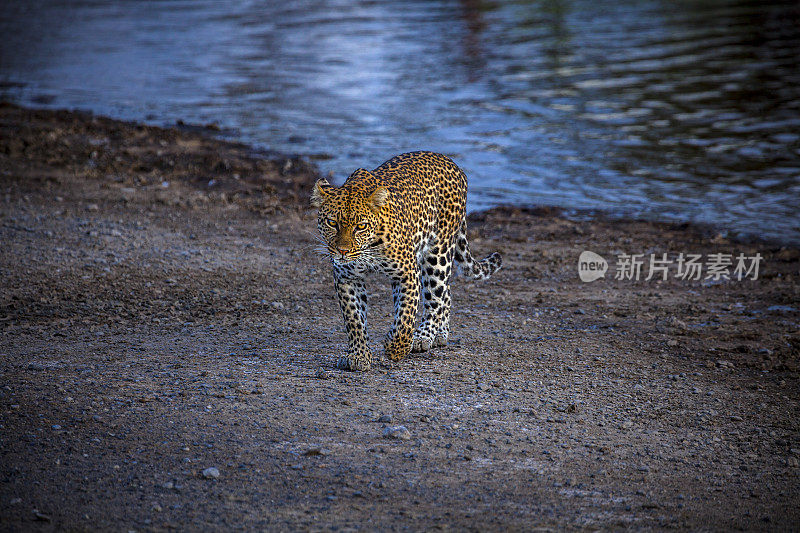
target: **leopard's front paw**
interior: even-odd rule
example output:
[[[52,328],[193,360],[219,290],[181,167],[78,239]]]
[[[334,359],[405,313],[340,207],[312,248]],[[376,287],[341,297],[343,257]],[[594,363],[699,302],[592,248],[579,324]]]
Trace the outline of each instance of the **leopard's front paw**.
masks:
[[[370,358],[353,356],[352,354],[347,356],[342,356],[337,363],[336,367],[342,370],[359,371],[365,371],[369,370],[371,366],[371,362]]]
[[[387,337],[384,345],[386,357],[393,361],[399,361],[406,357],[411,352],[412,342],[410,338],[403,340],[402,339]]]

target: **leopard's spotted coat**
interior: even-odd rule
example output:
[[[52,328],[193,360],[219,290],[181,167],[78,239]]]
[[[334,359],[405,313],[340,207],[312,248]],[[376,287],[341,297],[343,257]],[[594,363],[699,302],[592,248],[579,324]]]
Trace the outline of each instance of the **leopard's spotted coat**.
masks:
[[[369,369],[372,362],[366,328],[367,296],[362,275],[369,270],[381,271],[391,278],[396,317],[384,343],[387,357],[396,362],[412,351],[426,351],[432,347],[447,345],[451,299],[449,283],[455,261],[460,264],[462,273],[476,279],[487,278],[501,267],[501,257],[497,252],[478,262],[472,257],[467,240],[465,213],[467,182],[465,174],[446,156],[430,152],[413,152],[396,156],[372,171],[357,169],[340,188],[333,187],[325,180],[317,181],[312,194],[312,205],[319,208],[318,227],[334,268],[335,287],[344,317],[349,343],[348,354],[338,362],[340,368],[363,371]],[[423,304],[422,322],[414,332],[420,300]]]

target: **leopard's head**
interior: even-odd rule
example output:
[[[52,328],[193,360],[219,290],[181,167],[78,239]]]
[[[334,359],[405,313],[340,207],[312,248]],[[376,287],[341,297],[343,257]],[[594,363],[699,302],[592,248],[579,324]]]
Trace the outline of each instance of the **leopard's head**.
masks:
[[[316,182],[311,195],[311,204],[319,209],[318,216],[318,228],[331,259],[338,263],[345,263],[361,259],[368,259],[380,248],[381,209],[386,203],[389,197],[389,191],[384,187],[377,187],[367,192],[357,187],[344,186],[340,188],[332,187],[325,178]]]

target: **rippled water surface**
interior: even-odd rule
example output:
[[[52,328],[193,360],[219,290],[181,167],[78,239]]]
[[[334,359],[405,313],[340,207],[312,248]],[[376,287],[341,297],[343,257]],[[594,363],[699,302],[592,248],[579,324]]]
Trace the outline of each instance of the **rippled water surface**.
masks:
[[[247,141],[312,157],[340,181],[357,167],[373,168],[393,154],[414,149],[428,149],[451,154],[470,177],[470,208],[475,209],[504,203],[542,204],[711,223],[729,231],[800,243],[800,11],[796,3],[705,1],[548,1],[484,2],[479,0],[399,2],[302,0],[283,2],[30,0],[5,4],[0,14],[0,96],[26,104],[82,108],[117,117],[156,122],[216,122]]]

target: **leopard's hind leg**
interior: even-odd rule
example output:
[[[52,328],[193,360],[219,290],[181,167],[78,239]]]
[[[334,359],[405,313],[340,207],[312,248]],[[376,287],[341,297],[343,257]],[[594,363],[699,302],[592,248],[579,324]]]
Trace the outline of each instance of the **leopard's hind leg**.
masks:
[[[446,346],[449,334],[449,324],[451,301],[449,282],[453,271],[454,244],[444,247],[438,244],[431,247],[421,263],[423,312],[422,321],[415,332],[412,347],[412,352],[424,352],[435,346]]]

